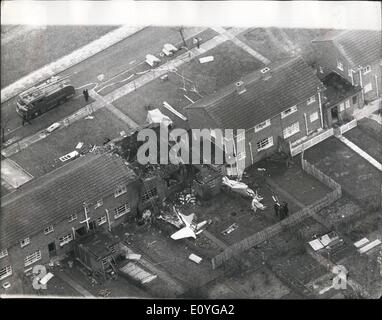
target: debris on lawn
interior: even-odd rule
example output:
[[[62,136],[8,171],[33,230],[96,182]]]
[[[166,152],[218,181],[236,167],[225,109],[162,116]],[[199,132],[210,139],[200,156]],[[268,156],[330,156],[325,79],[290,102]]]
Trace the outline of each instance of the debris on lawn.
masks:
[[[94,116],[89,116],[91,115],[87,116],[83,119],[90,120],[94,119]]]
[[[83,142],[79,142],[76,146],[75,149],[81,149],[83,147],[84,143]]]
[[[147,54],[146,57],[146,58],[145,62],[151,66],[152,67],[153,67],[160,63],[161,61],[160,59],[151,54]]]
[[[344,240],[340,239],[336,232],[333,231],[331,232],[313,240],[309,242],[309,244],[313,249],[315,251],[321,250],[321,249],[325,248],[329,249],[334,245]]]
[[[358,250],[361,254],[364,253],[365,253],[378,246],[381,244],[381,241],[378,239],[375,240],[365,245]]]
[[[201,64],[214,61],[214,57],[212,56],[206,56],[208,57],[199,58],[199,60]]]
[[[65,162],[69,160],[74,158],[80,154],[76,151],[73,151],[59,158],[61,160],[59,161]]]
[[[50,133],[54,131],[55,130],[60,127],[60,123],[56,122],[57,123],[54,123],[45,130],[49,133]]]
[[[190,256],[188,258],[192,261],[198,264],[202,261],[202,258],[194,254],[190,254]]]
[[[234,223],[227,228],[221,232],[221,234],[226,235],[227,235],[231,233],[236,230],[239,226],[235,223]]]
[[[125,274],[130,277],[141,282],[141,284],[147,283],[157,278],[157,275],[152,274],[146,271],[135,263],[129,261],[126,265],[119,269],[123,274]]]

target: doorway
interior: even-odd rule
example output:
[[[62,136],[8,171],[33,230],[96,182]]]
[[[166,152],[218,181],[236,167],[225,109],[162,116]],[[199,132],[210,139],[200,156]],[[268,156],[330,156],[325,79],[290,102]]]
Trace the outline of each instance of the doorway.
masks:
[[[49,257],[51,258],[57,255],[56,251],[56,247],[55,242],[52,242],[48,244],[48,249]]]
[[[332,125],[338,122],[339,121],[338,106],[336,106],[332,108],[331,111]]]

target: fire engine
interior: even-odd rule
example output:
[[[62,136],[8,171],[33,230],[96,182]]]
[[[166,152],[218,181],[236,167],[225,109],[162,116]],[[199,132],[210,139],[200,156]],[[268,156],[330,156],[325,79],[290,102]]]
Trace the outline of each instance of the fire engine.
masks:
[[[64,103],[75,95],[75,89],[69,82],[68,77],[63,78],[57,76],[52,78],[37,86],[33,87],[20,94],[17,101],[16,112],[22,117],[26,119],[32,119]]]

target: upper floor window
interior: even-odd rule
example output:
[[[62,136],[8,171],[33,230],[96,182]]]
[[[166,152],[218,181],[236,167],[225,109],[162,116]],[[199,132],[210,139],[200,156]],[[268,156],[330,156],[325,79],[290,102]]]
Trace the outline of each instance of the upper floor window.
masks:
[[[77,215],[75,214],[73,214],[69,216],[69,222],[75,221],[77,219]]]
[[[115,191],[114,194],[115,198],[127,192],[127,189],[125,185],[121,185],[123,186],[119,186]]]
[[[366,93],[372,90],[372,85],[373,84],[369,83],[365,85],[364,88],[364,93]]]
[[[293,113],[297,111],[297,106],[293,106],[289,108],[281,113],[281,118],[284,118]]]
[[[314,121],[318,120],[318,112],[317,111],[313,113],[310,115],[310,122],[314,122]]]
[[[363,68],[363,74],[366,74],[370,72],[371,70],[371,69],[370,65],[367,65],[367,66]]]
[[[348,71],[348,76],[351,77],[352,77],[353,73],[353,71],[354,70],[350,69]]]
[[[8,250],[6,249],[4,249],[0,251],[0,258],[2,258],[8,256]]]
[[[30,242],[30,238],[28,237],[22,240],[20,240],[20,246],[23,247],[27,246]]]
[[[314,96],[310,97],[307,101],[307,103],[308,105],[316,101],[316,97]]]
[[[267,119],[267,120],[261,123],[256,125],[255,128],[255,132],[257,132],[271,125],[271,123],[270,119]]]
[[[46,235],[54,231],[54,229],[53,225],[50,226],[44,229],[44,234]]]
[[[101,199],[97,201],[94,207],[96,210],[99,206],[100,208],[103,204],[103,199]]]
[[[343,65],[341,61],[337,61],[337,68],[342,71],[344,70]]]

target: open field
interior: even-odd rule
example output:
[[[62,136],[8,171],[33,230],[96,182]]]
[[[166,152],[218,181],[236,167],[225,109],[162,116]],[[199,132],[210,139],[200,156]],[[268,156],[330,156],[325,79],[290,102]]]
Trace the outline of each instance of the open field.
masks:
[[[101,109],[92,114],[93,119],[82,119],[69,126],[51,134],[51,135],[44,139],[13,155],[11,159],[15,161],[23,167],[27,172],[31,173],[34,177],[38,177],[47,173],[67,163],[61,162],[58,158],[64,155],[75,150],[77,143],[82,142],[84,143],[82,150],[89,150],[91,145],[102,145],[107,137],[110,139],[117,137],[122,130],[126,130],[126,125],[106,109]]]
[[[29,73],[46,65],[97,39],[108,32],[118,27],[116,26],[39,26],[34,27],[28,26],[2,26],[1,53],[1,88],[3,88]]]

